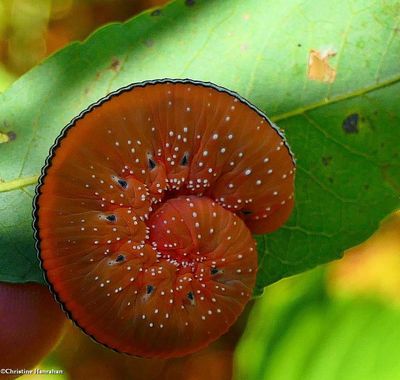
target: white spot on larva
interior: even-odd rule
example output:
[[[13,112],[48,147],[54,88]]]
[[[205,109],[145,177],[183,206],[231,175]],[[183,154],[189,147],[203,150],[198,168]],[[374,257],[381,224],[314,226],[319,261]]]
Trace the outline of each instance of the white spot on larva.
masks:
[[[217,140],[219,136],[218,135],[216,132],[215,134],[213,134],[212,138],[213,140]]]
[[[206,149],[203,153],[203,156],[207,156],[208,155],[208,151]]]
[[[261,180],[257,180],[256,183],[256,185],[261,185],[262,181]]]
[[[228,137],[229,140],[232,140],[233,138],[233,134],[229,134]]]
[[[251,174],[252,170],[250,169],[246,169],[245,172],[246,177],[247,176]]]

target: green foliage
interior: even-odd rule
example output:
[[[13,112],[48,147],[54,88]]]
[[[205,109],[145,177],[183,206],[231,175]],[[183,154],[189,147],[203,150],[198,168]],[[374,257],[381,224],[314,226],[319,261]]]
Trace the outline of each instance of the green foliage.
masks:
[[[298,162],[295,212],[286,226],[269,236],[258,238],[261,267],[258,278],[258,291],[269,283],[339,257],[345,249],[362,241],[376,228],[378,221],[399,205],[398,199],[400,188],[398,147],[400,143],[399,84],[400,76],[399,1],[377,2],[373,0],[324,2],[296,0],[282,2],[251,0],[210,1],[200,0],[187,2],[180,0],[172,3],[158,12],[146,12],[124,24],[113,24],[99,30],[83,43],[75,43],[59,52],[25,75],[0,97],[0,133],[14,132],[16,138],[0,145],[0,281],[43,281],[35,254],[31,225],[31,205],[35,183],[50,147],[63,126],[90,104],[109,92],[129,83],[146,79],[187,77],[214,82],[238,92],[262,109],[284,129]],[[333,83],[313,81],[306,76],[310,49],[322,51],[329,49],[337,54],[328,63],[338,72]],[[358,122],[351,125],[349,115],[358,114]]]
[[[4,91],[4,89],[8,87],[15,79],[13,75],[10,73],[0,64],[0,92]]]
[[[311,272],[285,284],[279,284],[270,288],[254,308],[249,320],[248,326],[236,353],[237,380],[271,380],[275,379],[286,380],[340,380],[387,380],[398,379],[400,375],[400,363],[398,359],[398,353],[400,349],[400,331],[396,328],[400,322],[400,311],[371,299],[343,299],[331,297],[325,293],[321,273]]]

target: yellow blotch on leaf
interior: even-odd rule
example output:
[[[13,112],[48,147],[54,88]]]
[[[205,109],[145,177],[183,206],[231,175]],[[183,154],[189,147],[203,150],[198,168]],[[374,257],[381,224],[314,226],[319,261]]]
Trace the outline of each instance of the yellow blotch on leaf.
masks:
[[[330,49],[322,52],[315,50],[311,50],[309,55],[308,64],[308,79],[327,83],[331,83],[335,81],[336,75],[336,70],[329,65],[329,58],[334,57],[337,53]]]

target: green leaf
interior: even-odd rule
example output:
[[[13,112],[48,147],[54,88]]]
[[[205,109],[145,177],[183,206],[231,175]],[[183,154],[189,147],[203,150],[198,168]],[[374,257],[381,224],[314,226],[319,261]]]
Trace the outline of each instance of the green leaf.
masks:
[[[216,83],[238,92],[262,109],[284,129],[298,162],[295,212],[286,226],[270,236],[262,237],[258,290],[269,283],[339,257],[345,249],[362,241],[377,227],[378,221],[399,205],[400,179],[398,148],[400,141],[399,93],[400,89],[400,41],[399,36],[400,2],[353,1],[341,0],[329,4],[316,1],[293,0],[284,2],[249,0],[212,1],[200,0],[188,2],[179,0],[156,12],[143,13],[126,23],[109,25],[97,31],[87,41],[70,45],[19,79],[0,98],[0,133],[17,137],[0,145],[0,281],[43,281],[35,255],[31,226],[31,204],[35,183],[50,147],[63,126],[90,104],[109,92],[129,83],[146,79],[187,77]],[[329,58],[329,64],[337,71],[334,83],[309,80],[307,74],[310,50],[322,52],[328,48],[337,54]]]
[[[270,288],[254,308],[250,316],[246,331],[236,351],[236,380],[271,380],[275,379],[286,380],[337,380],[391,380],[400,378],[400,363],[398,359],[398,353],[400,349],[400,331],[396,327],[400,322],[400,310],[371,299],[349,299],[331,298],[323,291],[324,285],[320,278],[309,280],[316,272],[295,279],[291,284],[285,284],[288,289],[284,289],[280,286]],[[280,302],[275,302],[274,298],[279,298]]]

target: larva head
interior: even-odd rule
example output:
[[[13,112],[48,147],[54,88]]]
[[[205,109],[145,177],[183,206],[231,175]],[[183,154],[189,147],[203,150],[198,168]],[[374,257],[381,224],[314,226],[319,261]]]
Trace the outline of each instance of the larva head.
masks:
[[[250,233],[271,232],[286,220],[293,206],[294,165],[292,157],[281,135],[265,116],[237,96],[216,86],[187,80],[173,81],[166,80],[133,85],[113,94],[92,107],[68,126],[52,151],[37,191],[35,217],[36,236],[41,260],[49,282],[64,308],[80,327],[98,341],[116,350],[144,357],[170,357],[182,355],[200,349],[224,333],[240,314],[254,287],[257,265],[256,247]]]

